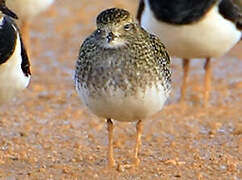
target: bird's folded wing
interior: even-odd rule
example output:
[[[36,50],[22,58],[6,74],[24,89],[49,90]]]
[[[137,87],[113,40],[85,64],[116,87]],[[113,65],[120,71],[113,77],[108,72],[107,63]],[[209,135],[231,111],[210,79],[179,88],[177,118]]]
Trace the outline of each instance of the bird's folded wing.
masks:
[[[241,0],[222,0],[222,1],[219,5],[219,11],[223,16],[225,18],[235,23],[238,29],[242,30],[242,4]]]
[[[4,17],[0,26],[0,64],[1,64],[5,63],[8,59],[13,53],[15,49],[16,39],[17,35],[15,30],[11,23],[7,17]]]

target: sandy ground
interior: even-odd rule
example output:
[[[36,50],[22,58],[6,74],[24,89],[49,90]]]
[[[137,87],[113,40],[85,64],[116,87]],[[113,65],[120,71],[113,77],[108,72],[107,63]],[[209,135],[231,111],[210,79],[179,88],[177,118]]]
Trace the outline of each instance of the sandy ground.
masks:
[[[193,60],[187,95],[187,105],[183,107],[177,103],[178,101],[182,75],[181,70],[181,61],[173,58],[173,92],[166,106],[162,112],[144,123],[143,144],[140,154],[141,162],[139,169],[125,169],[121,168],[110,170],[106,168],[107,134],[105,122],[90,114],[81,103],[75,91],[72,79],[74,67],[80,44],[94,29],[96,15],[102,10],[109,7],[124,7],[134,13],[137,6],[137,0],[124,0],[120,1],[108,0],[103,1],[95,0],[84,1],[72,0],[57,0],[53,7],[47,12],[33,21],[31,34],[32,64],[32,80],[28,89],[11,102],[1,107],[0,112],[0,179],[8,180],[23,179],[137,179],[156,179],[241,180],[242,176],[242,66],[242,43],[237,45],[229,55],[213,61],[213,85],[211,99],[211,106],[205,111],[202,106],[203,72],[203,60]],[[135,141],[135,124],[115,122],[115,157],[119,165],[131,163],[133,149]]]

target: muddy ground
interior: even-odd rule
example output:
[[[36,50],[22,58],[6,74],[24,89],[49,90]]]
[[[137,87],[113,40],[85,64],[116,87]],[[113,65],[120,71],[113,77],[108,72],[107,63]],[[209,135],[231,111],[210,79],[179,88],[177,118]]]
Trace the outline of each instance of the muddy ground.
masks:
[[[138,169],[125,169],[121,168],[112,170],[107,169],[106,153],[107,149],[107,133],[105,123],[89,113],[81,103],[75,91],[72,79],[74,66],[78,54],[79,46],[86,36],[92,32],[95,27],[95,17],[102,10],[109,7],[123,7],[134,13],[137,6],[137,0],[124,0],[120,1],[108,0],[103,1],[95,0],[84,1],[80,0],[57,0],[53,7],[33,21],[31,33],[32,65],[32,80],[28,89],[11,102],[0,108],[0,179],[8,180],[23,179],[137,179],[159,179],[238,180],[242,178],[242,43],[237,45],[227,56],[213,60],[213,87],[210,101],[211,105],[206,111],[202,106],[203,74],[203,60],[193,60],[187,95],[187,106],[178,105],[179,91],[182,76],[181,61],[173,58],[173,92],[164,110],[146,122],[144,126],[143,145],[140,153],[141,163]],[[133,148],[135,141],[135,124],[115,122],[115,157],[118,164],[131,163]]]

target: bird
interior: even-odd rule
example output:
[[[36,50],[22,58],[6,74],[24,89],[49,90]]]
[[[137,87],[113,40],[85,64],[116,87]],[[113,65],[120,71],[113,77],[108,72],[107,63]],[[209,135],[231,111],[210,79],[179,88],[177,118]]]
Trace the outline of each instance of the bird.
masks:
[[[240,41],[241,37],[242,21],[242,17],[241,10],[238,5],[234,4],[232,0],[198,0],[194,1],[186,0],[175,0],[171,1],[163,0],[140,0],[139,6],[137,12],[137,16],[138,21],[143,28],[159,37],[166,46],[171,56],[175,56],[183,59],[183,81],[181,89],[181,93],[180,102],[184,102],[185,96],[185,92],[187,87],[190,59],[199,58],[207,59],[204,66],[205,72],[203,96],[204,100],[204,106],[208,107],[211,88],[211,79],[212,73],[211,58],[217,58],[225,54]]]
[[[10,99],[17,95],[21,91],[27,87],[29,83],[31,75],[30,68],[30,64],[26,50],[22,40],[20,32],[18,28],[13,19],[18,19],[17,15],[12,11],[5,5],[5,0],[0,0],[0,83],[0,105],[4,104]]]
[[[18,16],[20,20],[20,28],[23,36],[23,40],[27,48],[30,49],[30,33],[29,35],[31,21],[38,15],[44,11],[51,6],[54,2],[54,0],[7,0],[6,3],[7,6],[11,9],[18,14]],[[27,54],[31,54],[30,50]]]
[[[136,122],[136,144],[134,150],[134,157],[131,166],[139,166],[140,161],[138,155],[141,143],[141,138],[143,126],[143,121],[147,119],[152,115],[160,111],[163,107],[165,102],[169,96],[171,88],[171,81],[170,60],[169,55],[159,38],[147,32],[137,24],[136,20],[127,10],[116,8],[111,8],[102,11],[96,18],[96,30],[89,36],[85,39],[80,48],[78,59],[76,63],[74,79],[76,90],[81,100],[91,112],[101,118],[106,119],[107,125],[109,146],[108,144],[108,167],[115,167],[115,161],[113,157],[113,120],[124,122]]]

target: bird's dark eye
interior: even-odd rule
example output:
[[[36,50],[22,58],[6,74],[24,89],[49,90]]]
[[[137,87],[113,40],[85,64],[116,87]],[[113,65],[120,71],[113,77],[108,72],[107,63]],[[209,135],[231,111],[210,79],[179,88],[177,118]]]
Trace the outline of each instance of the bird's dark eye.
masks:
[[[125,25],[124,26],[124,30],[128,31],[132,29],[133,28],[133,24],[127,24]]]
[[[96,33],[99,34],[102,32],[100,29],[97,29]]]

